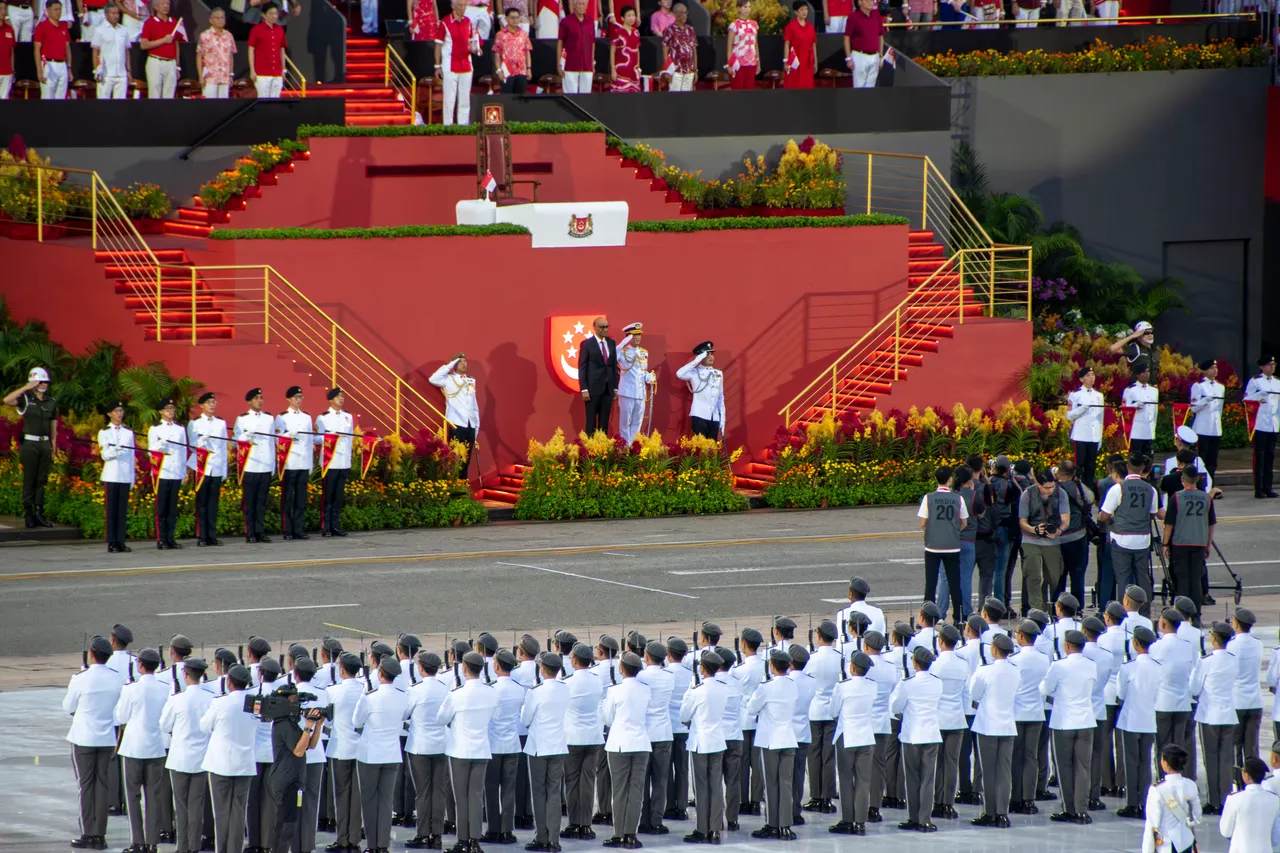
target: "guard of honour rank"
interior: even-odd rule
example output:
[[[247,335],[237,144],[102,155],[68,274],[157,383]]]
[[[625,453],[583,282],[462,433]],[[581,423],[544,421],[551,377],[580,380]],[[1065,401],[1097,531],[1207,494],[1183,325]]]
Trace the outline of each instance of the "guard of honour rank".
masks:
[[[851,579],[848,607],[797,642],[794,620],[774,618],[768,643],[756,628],[744,628],[726,649],[719,625],[703,621],[690,644],[673,635],[663,643],[633,631],[587,645],[565,629],[540,642],[526,633],[508,650],[489,632],[430,651],[410,633],[353,654],[329,636],[312,650],[297,644],[276,652],[259,636],[235,652],[219,647],[207,663],[182,634],[168,642],[169,664],[156,648],[130,653],[133,633],[121,624],[91,642],[64,698],[80,793],[81,848],[104,849],[107,815],[128,813],[133,842],[125,853],[153,853],[160,842],[176,843],[179,853],[212,850],[253,853],[314,850],[317,831],[337,833],[326,851],[388,851],[392,825],[416,829],[407,849],[443,849],[445,835],[457,835],[449,853],[481,853],[480,842],[514,845],[516,828],[535,831],[525,850],[560,851],[562,839],[594,840],[593,825],[613,826],[604,847],[640,848],[640,835],[667,835],[667,822],[691,822],[685,843],[730,842],[743,814],[764,816],[752,839],[792,840],[805,812],[838,815],[830,833],[860,835],[888,809],[907,810],[898,829],[930,833],[959,816],[954,804],[981,806],[974,827],[1010,828],[1010,814],[1037,815],[1037,801],[1057,800],[1051,821],[1088,825],[1107,797],[1120,798],[1119,817],[1145,819],[1144,853],[1185,853],[1201,815],[1219,814],[1233,853],[1272,849],[1247,845],[1245,825],[1271,827],[1280,814],[1275,782],[1258,756],[1262,643],[1252,635],[1255,615],[1242,607],[1204,632],[1194,626],[1196,604],[1181,595],[1152,622],[1145,589],[1131,585],[1099,615],[1084,616],[1070,592],[1057,598],[1054,617],[1034,608],[1018,621],[993,597],[957,629],[927,600],[909,622],[887,626],[864,578]],[[287,722],[307,732],[282,741],[254,709],[256,698],[274,694],[325,712]],[[1209,793],[1202,807],[1194,782],[1197,724]],[[1273,690],[1280,681],[1280,649],[1266,674]],[[287,754],[296,757],[295,776],[279,776]],[[1280,740],[1269,759],[1280,768]]]

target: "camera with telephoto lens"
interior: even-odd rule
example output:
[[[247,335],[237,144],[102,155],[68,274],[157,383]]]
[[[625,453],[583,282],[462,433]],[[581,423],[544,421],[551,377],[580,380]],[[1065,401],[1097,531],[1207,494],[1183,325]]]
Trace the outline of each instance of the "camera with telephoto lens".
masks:
[[[333,721],[333,704],[322,707],[304,709],[300,706],[305,702],[314,701],[318,698],[313,694],[293,692],[287,689],[279,692],[262,695],[249,695],[245,697],[244,710],[264,722],[273,722],[279,719],[289,719],[300,720],[304,714],[309,717],[322,718],[327,721]]]

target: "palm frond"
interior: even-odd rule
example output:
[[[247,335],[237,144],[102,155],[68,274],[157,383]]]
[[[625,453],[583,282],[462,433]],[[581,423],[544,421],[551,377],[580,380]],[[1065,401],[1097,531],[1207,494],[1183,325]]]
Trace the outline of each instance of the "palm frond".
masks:
[[[957,144],[952,157],[952,184],[957,194],[971,212],[981,220],[986,207],[987,201],[991,194],[988,177],[984,166],[973,149],[967,142],[962,141]]]

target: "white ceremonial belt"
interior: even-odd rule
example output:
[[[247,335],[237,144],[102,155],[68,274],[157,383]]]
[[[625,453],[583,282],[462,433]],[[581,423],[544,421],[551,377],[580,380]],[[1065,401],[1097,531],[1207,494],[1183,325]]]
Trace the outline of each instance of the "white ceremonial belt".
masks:
[[[27,434],[24,434],[24,440],[29,441],[48,441],[51,439],[47,436],[39,436]]]

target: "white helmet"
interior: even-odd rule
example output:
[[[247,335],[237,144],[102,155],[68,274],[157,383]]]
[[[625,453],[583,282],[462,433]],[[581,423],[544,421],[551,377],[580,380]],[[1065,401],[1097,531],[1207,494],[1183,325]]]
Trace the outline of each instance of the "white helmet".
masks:
[[[28,379],[29,382],[50,382],[49,373],[42,367],[36,367],[29,372]]]

